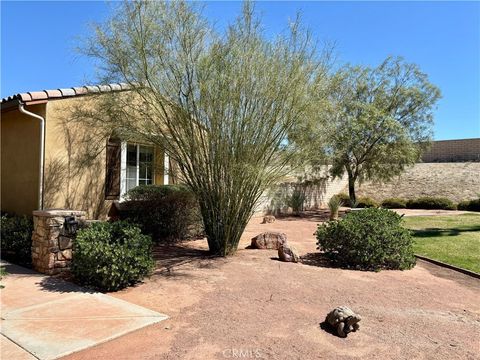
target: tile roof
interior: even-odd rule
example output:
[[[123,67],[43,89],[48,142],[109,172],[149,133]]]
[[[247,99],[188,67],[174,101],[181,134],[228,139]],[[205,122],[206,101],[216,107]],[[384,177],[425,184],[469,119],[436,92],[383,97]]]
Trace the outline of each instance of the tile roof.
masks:
[[[16,100],[26,103],[36,101],[44,101],[53,100],[96,93],[103,93],[117,91],[122,91],[130,89],[130,85],[125,83],[112,83],[114,84],[100,85],[86,86],[48,90],[19,93],[1,99],[1,104]]]

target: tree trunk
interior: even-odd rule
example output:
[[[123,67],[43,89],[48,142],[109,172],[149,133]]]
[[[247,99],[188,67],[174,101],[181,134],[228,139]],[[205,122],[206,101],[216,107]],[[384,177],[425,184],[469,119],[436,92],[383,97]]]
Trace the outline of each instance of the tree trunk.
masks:
[[[244,205],[244,209],[241,209],[242,204],[238,204],[231,202],[227,205],[219,208],[217,204],[205,199],[199,199],[200,206],[204,225],[205,234],[207,238],[210,254],[218,256],[224,256],[233,255],[237,250],[240,239],[248,222],[251,217],[251,208],[250,204]]]
[[[350,204],[352,208],[356,205],[355,183],[355,178],[350,174],[348,176],[348,186],[349,192]]]

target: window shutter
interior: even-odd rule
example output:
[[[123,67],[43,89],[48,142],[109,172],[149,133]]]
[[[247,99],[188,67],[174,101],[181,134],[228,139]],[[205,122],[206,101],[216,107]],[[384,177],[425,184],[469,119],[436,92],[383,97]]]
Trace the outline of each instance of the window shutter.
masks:
[[[106,154],[106,168],[105,191],[105,199],[110,200],[118,200],[120,197],[120,180],[121,158],[121,143],[119,139],[109,139],[107,143]]]

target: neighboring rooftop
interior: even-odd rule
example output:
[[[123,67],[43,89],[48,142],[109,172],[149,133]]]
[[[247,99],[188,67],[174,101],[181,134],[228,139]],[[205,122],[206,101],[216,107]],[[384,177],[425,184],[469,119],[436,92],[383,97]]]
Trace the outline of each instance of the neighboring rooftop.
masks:
[[[103,85],[83,86],[79,87],[63,88],[48,90],[18,93],[1,99],[1,105],[11,102],[21,102],[27,104],[31,103],[43,102],[51,100],[56,100],[69,97],[80,96],[97,93],[104,93],[116,91],[122,91],[130,89],[130,85],[125,83],[113,83],[111,84]]]

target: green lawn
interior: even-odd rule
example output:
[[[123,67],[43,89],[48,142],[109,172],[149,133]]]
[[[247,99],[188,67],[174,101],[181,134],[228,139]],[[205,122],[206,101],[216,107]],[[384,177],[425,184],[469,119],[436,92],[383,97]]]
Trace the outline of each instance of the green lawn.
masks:
[[[466,215],[448,216],[430,216],[404,217],[406,227],[414,230],[414,235],[415,241],[414,250],[416,254],[421,255],[479,273],[480,273],[480,214],[464,214]]]

